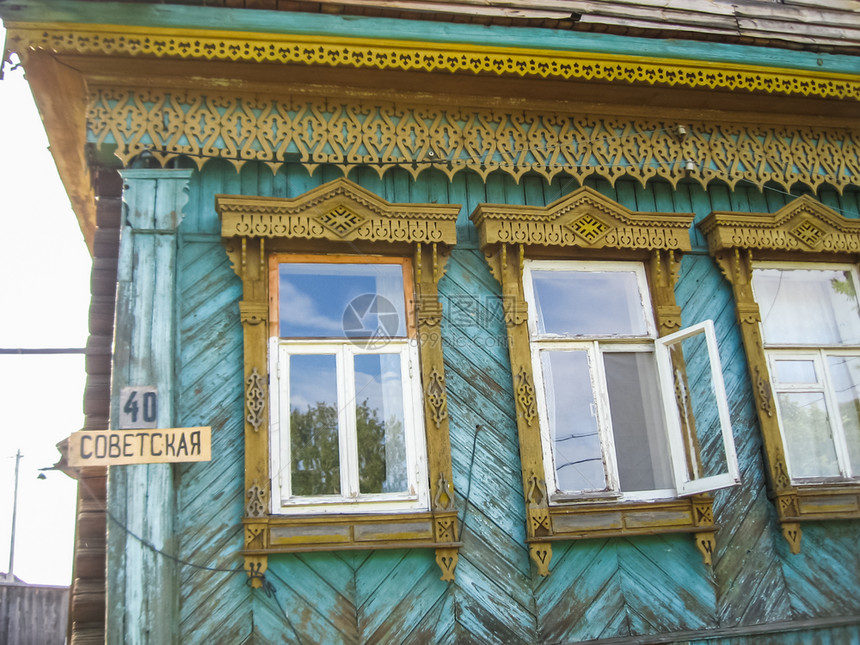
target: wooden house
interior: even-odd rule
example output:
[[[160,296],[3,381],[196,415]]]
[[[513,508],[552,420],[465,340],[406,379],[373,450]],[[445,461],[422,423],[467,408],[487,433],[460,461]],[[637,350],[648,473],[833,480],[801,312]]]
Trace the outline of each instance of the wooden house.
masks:
[[[860,305],[860,3],[853,0],[742,1],[712,0],[184,0],[5,0],[0,13],[8,30],[6,52],[22,62],[48,131],[53,153],[94,258],[86,427],[119,429],[123,387],[157,387],[159,428],[212,426],[212,461],[82,470],[70,642],[166,643],[856,643],[860,641]]]

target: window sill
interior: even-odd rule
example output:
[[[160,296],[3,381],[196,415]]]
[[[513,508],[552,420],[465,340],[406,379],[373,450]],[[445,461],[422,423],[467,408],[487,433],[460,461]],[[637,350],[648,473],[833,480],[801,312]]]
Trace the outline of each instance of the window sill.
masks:
[[[534,528],[534,537],[527,538],[532,556],[541,575],[549,575],[548,566],[551,555],[551,542],[584,539],[677,533],[694,533],[696,545],[702,555],[705,564],[711,567],[713,551],[715,547],[714,535],[716,528],[713,517],[713,498],[704,494],[692,497],[665,501],[605,502],[597,503],[590,501],[581,503],[553,504],[545,508],[533,507],[529,509],[529,520]]]
[[[786,499],[780,505],[782,522],[811,521],[833,519],[860,519],[860,482],[838,484],[830,483],[794,483],[796,497],[792,495],[779,496]]]
[[[376,500],[351,500],[300,502],[282,502],[282,506],[271,515],[274,517],[329,517],[343,515],[398,515],[428,512],[428,505],[425,498],[414,496],[398,499]]]
[[[534,537],[531,541],[571,539],[638,534],[650,534],[670,532],[694,532],[706,527],[713,527],[712,497],[701,497],[658,501],[616,502],[612,501],[557,504],[549,506],[551,530],[546,537]]]
[[[260,572],[265,571],[267,556],[272,554],[329,551],[394,549],[399,548],[436,548],[436,559],[442,571],[442,580],[452,580],[459,546],[456,509],[443,511],[431,512],[318,515],[287,516],[277,515],[242,518],[245,529],[245,548],[242,552],[253,573],[255,561],[261,563]]]

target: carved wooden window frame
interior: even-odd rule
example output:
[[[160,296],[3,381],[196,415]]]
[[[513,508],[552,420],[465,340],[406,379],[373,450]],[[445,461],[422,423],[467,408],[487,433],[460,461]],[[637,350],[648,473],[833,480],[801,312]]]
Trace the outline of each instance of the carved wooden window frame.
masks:
[[[714,256],[724,275],[732,285],[738,318],[763,439],[770,492],[775,502],[783,533],[793,553],[799,553],[802,534],[801,521],[860,518],[860,482],[802,483],[792,482],[786,464],[786,451],[778,421],[771,380],[760,327],[761,315],[752,290],[752,273],[755,261],[785,263],[845,263],[857,266],[860,261],[860,221],[848,219],[809,196],[801,196],[774,213],[712,212],[698,225],[707,238],[710,253]]]
[[[545,207],[480,204],[471,215],[479,233],[479,244],[501,289],[511,362],[527,519],[527,538],[531,556],[541,575],[548,575],[553,541],[601,537],[664,533],[692,533],[705,563],[710,566],[715,542],[713,498],[709,493],[668,500],[652,501],[574,501],[562,504],[550,503],[546,486],[528,327],[528,314],[523,285],[524,259],[550,259],[640,261],[645,267],[659,338],[680,330],[681,318],[674,291],[682,253],[690,250],[689,230],[695,215],[682,213],[635,213],[586,186]]]
[[[243,519],[245,568],[254,587],[260,587],[270,553],[395,548],[434,548],[443,580],[453,580],[460,543],[454,499],[447,404],[440,327],[442,311],[437,285],[456,239],[456,220],[461,206],[445,204],[392,204],[347,179],[337,179],[292,199],[216,195],[216,208],[222,221],[222,238],[233,267],[243,284],[243,299],[239,304],[244,340],[245,409],[244,414],[246,506]],[[400,512],[285,515],[272,513],[269,448],[268,361],[270,295],[269,282],[269,259],[272,254],[370,255],[409,258],[413,268],[414,310],[417,321],[430,505],[428,510]]]

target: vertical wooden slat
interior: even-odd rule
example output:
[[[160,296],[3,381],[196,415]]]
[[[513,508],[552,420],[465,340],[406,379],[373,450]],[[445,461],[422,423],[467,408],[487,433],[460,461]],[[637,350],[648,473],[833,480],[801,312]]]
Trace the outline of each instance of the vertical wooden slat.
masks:
[[[186,189],[192,170],[127,170],[123,173],[126,216],[120,246],[116,340],[117,369],[114,375],[114,393],[128,385],[155,385],[160,393],[156,422],[159,427],[173,427],[173,385],[175,323],[174,316],[176,230],[181,220]],[[123,524],[110,526],[108,551],[109,601],[107,612],[108,640],[112,642],[169,644],[175,642],[178,592],[174,562],[142,544],[139,538],[167,553],[175,553],[173,467],[167,464],[114,467],[109,472],[109,506]]]

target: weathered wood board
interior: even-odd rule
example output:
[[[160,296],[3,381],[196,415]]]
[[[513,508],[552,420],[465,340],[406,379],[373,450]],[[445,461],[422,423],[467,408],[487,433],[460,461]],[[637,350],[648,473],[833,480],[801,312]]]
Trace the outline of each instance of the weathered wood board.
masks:
[[[792,556],[779,532],[775,511],[766,495],[760,441],[730,290],[696,231],[690,231],[695,250],[684,258],[676,295],[685,325],[712,317],[716,326],[742,475],[742,485],[716,493],[717,551],[710,571],[687,534],[556,542],[550,576],[540,579],[528,557],[512,387],[498,285],[490,274],[465,216],[481,201],[544,205],[578,187],[562,181],[551,184],[529,177],[519,183],[493,176],[486,184],[465,172],[451,181],[426,173],[417,182],[398,170],[379,178],[374,170],[358,170],[349,177],[391,201],[445,201],[462,204],[458,243],[439,287],[445,308],[443,331],[454,471],[463,540],[455,583],[441,583],[431,550],[325,553],[269,556],[269,569],[274,595],[247,589],[238,554],[243,545],[242,339],[237,306],[241,290],[221,245],[212,203],[216,193],[295,196],[338,175],[325,169],[310,177],[303,168],[290,166],[274,175],[266,167],[246,165],[238,175],[227,163],[213,162],[193,178],[178,253],[179,352],[177,423],[213,426],[212,462],[176,466],[177,516],[181,559],[211,568],[181,567],[181,643],[238,642],[363,643],[558,643],[675,633],[691,642],[703,642],[705,631],[760,630],[762,624],[856,616],[860,610],[860,554],[856,548],[857,522],[830,522],[805,527],[803,553]],[[590,182],[591,187],[631,209],[693,211],[699,220],[713,210],[775,210],[792,198],[787,195],[681,184],[677,190],[656,182],[645,188],[622,180],[613,188],[603,181]],[[830,629],[785,632],[766,642],[801,643],[811,635],[833,643],[857,637],[857,628],[844,625]],[[823,192],[819,198],[855,217],[860,211],[860,193],[848,190],[844,195]]]

